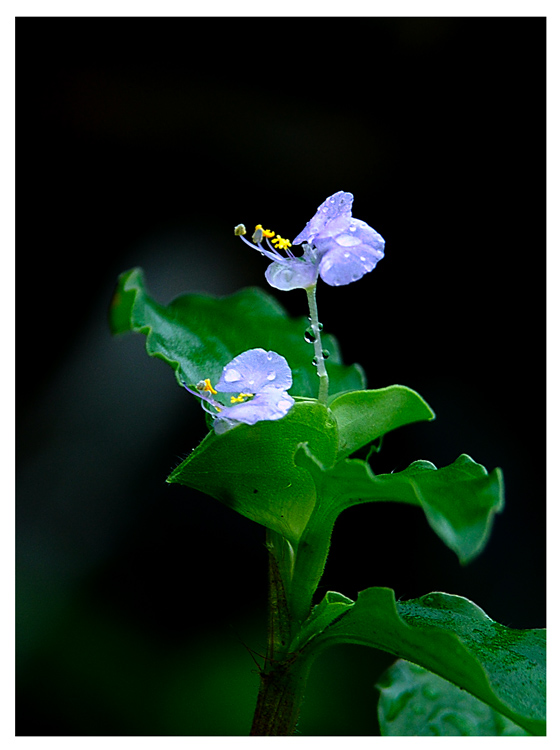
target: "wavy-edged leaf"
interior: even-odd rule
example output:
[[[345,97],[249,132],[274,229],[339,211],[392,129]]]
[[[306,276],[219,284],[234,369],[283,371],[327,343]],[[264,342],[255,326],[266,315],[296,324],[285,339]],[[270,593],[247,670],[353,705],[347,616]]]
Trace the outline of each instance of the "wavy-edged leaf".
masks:
[[[304,530],[316,502],[315,484],[307,471],[294,463],[294,457],[301,442],[308,442],[327,464],[334,462],[337,444],[337,429],[335,421],[327,408],[315,400],[295,402],[286,416],[276,421],[262,421],[251,426],[242,424],[220,435],[210,432],[197,448],[172,472],[167,481],[186,485],[210,495],[249,518],[283,535],[293,543],[297,542]]]
[[[490,619],[477,605],[462,597],[436,592],[413,600],[396,602],[393,590],[383,588],[370,588],[360,593],[356,602],[340,613],[340,601],[336,601],[338,611],[330,624],[308,642],[309,657],[314,657],[327,646],[339,643],[355,643],[380,649],[419,665],[467,691],[532,734],[543,735],[546,731],[546,630],[527,630],[510,629]],[[327,619],[328,611],[322,611],[323,620]]]
[[[408,387],[400,385],[393,385],[388,387],[374,390],[362,390],[340,394],[329,401],[329,405],[337,421],[339,430],[339,458],[345,457],[392,430],[404,425],[435,418],[435,413],[418,393]]]
[[[481,552],[489,538],[495,514],[503,509],[504,502],[503,483],[501,469],[495,469],[490,473],[464,453],[451,465],[438,469],[429,461],[416,461],[400,473],[374,475],[367,463],[359,459],[345,459],[336,463],[333,467],[325,467],[317,460],[308,447],[302,446],[295,460],[313,476],[323,507],[330,511],[323,513],[323,523],[334,523],[334,519],[346,508],[365,502],[386,501],[402,502],[421,507],[431,527],[447,546],[455,552],[462,564],[469,562]]]
[[[304,339],[304,332],[308,324],[307,318],[290,318],[282,306],[269,295],[257,288],[246,288],[232,295],[219,298],[195,294],[182,295],[166,306],[158,304],[147,292],[142,269],[135,268],[120,275],[110,309],[110,324],[113,335],[131,331],[147,335],[146,348],[149,355],[160,358],[172,366],[179,381],[194,383],[206,378],[217,380],[224,366],[243,351],[257,347],[275,351],[286,358],[292,370],[294,383],[290,391],[293,396],[316,397],[318,386],[317,370],[312,364],[313,352]],[[341,362],[338,344],[333,336],[325,335],[324,343],[330,352],[328,367],[332,393],[362,388],[366,384],[360,365],[344,366]]]
[[[378,716],[381,734],[385,736],[527,736],[527,732],[502,714],[455,685],[418,665],[399,658],[379,679],[377,686],[380,691],[378,706]]]

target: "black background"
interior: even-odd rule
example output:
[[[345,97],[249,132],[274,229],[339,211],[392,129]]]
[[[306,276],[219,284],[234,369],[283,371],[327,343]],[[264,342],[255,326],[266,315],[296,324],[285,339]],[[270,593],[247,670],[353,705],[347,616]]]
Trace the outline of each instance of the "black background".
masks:
[[[463,569],[413,508],[367,505],[347,511],[339,520],[321,590],[337,590],[353,597],[366,586],[390,586],[403,599],[439,589],[471,598],[497,621],[515,628],[545,627],[545,18],[240,18],[26,19],[16,21],[17,311],[17,600],[18,734],[100,735],[247,734],[258,680],[246,645],[264,649],[266,561],[263,529],[207,497],[164,482],[167,474],[205,435],[202,412],[176,385],[171,369],[145,355],[143,336],[109,337],[107,311],[117,274],[139,264],[156,299],[166,303],[181,292],[231,293],[246,285],[264,286],[265,261],[233,237],[233,225],[261,223],[292,239],[326,197],[340,189],[355,194],[353,213],[386,237],[386,256],[371,275],[345,288],[318,287],[320,319],[339,339],[345,361],[363,364],[370,388],[402,383],[419,391],[437,413],[436,422],[404,428],[389,436],[372,465],[375,472],[399,471],[418,458],[446,466],[464,452],[490,469],[500,465],[505,475],[506,509],[496,520],[490,544],[477,560]],[[321,658],[312,677],[300,727],[302,734],[375,734],[375,683],[387,659],[363,648],[339,648]],[[306,314],[304,292],[273,293],[294,316]]]

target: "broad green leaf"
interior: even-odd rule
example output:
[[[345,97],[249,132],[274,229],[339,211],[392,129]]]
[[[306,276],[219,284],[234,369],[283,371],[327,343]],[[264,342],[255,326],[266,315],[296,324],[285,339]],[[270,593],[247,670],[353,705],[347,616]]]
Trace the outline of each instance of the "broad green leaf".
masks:
[[[496,468],[489,474],[484,467],[463,454],[451,465],[438,469],[429,461],[416,461],[400,473],[374,475],[367,463],[359,459],[345,459],[336,463],[333,467],[324,467],[313,455],[309,447],[300,448],[296,461],[299,465],[306,468],[313,477],[324,509],[322,523],[331,523],[344,509],[363,502],[388,501],[402,502],[421,507],[431,527],[447,546],[455,552],[462,564],[469,562],[482,551],[490,536],[494,516],[504,506],[502,472]]]
[[[148,354],[162,359],[172,366],[179,382],[195,383],[208,377],[213,382],[218,379],[224,366],[241,352],[257,347],[275,351],[286,358],[293,372],[293,385],[290,391],[293,396],[316,397],[318,388],[317,370],[312,364],[313,350],[304,339],[304,332],[308,324],[307,318],[290,318],[280,304],[259,288],[248,288],[230,296],[218,298],[202,295],[190,294],[179,297],[166,306],[161,305],[151,298],[146,290],[143,270],[136,268],[121,274],[111,305],[110,322],[113,335],[133,331],[147,335],[146,347]],[[324,343],[330,352],[328,364],[331,394],[364,387],[365,381],[362,369],[358,365],[342,366],[337,341],[331,336],[325,334]]]
[[[377,685],[381,692],[378,707],[378,717],[382,735],[389,736],[527,736],[526,731],[494,709],[448,681],[417,665],[404,660],[397,660],[382,676]]]
[[[340,643],[355,643],[380,649],[424,667],[470,693],[532,734],[543,735],[546,731],[546,630],[512,630],[493,621],[477,606],[466,598],[437,592],[414,600],[395,602],[394,591],[384,588],[370,588],[360,593],[356,602],[336,617],[332,623],[308,642],[308,654],[311,659],[329,645]]]
[[[303,400],[295,403],[286,416],[277,421],[262,421],[251,426],[242,424],[220,435],[210,432],[198,447],[172,472],[167,481],[186,485],[210,495],[251,519],[283,535],[293,543],[297,543],[307,523],[316,501],[315,485],[309,473],[293,462],[300,443],[307,442],[328,465],[334,462],[337,444],[336,422],[327,408],[315,400]]]
[[[345,457],[392,430],[404,425],[419,421],[435,419],[435,414],[425,401],[412,389],[399,385],[393,385],[385,388],[374,390],[361,390],[345,393],[334,397],[329,404],[337,421],[339,430],[339,457]]]

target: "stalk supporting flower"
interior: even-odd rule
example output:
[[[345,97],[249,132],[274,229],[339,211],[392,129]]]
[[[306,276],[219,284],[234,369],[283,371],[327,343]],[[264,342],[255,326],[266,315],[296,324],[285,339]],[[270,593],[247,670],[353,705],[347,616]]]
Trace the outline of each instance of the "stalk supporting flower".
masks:
[[[318,319],[318,313],[316,299],[316,285],[306,289],[310,313],[311,342],[313,343],[315,356],[313,361],[317,368],[317,374],[320,378],[319,383],[319,387],[318,400],[326,405],[328,396],[328,388],[329,382],[328,375],[325,364],[325,351],[322,347],[320,331],[322,327]]]
[[[268,420],[276,420],[284,417],[294,404],[294,399],[286,392],[292,385],[292,375],[291,370],[285,358],[275,352],[257,348],[242,353],[225,366],[215,388],[211,384],[210,379],[201,380],[194,391],[183,382],[185,389],[200,398],[203,409],[213,417],[215,433],[221,434],[242,423],[252,425],[259,421]],[[230,405],[212,397],[220,393],[237,393],[229,397]]]

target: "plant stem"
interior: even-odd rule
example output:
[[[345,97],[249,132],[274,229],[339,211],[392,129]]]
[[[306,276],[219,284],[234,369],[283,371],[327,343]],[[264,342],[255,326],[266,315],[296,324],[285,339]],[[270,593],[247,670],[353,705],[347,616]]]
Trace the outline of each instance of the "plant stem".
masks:
[[[294,628],[299,626],[291,616],[286,591],[287,579],[290,575],[291,567],[286,551],[287,541],[271,530],[267,530],[267,546],[269,553],[269,615],[267,652],[264,665],[260,674],[261,682],[251,732],[251,736],[289,736],[294,733],[299,715],[304,690],[310,667],[309,660],[289,651]]]
[[[311,664],[309,659],[296,651],[290,653],[290,645],[310,611],[312,597],[323,569],[329,543],[327,539],[326,549],[320,550],[318,562],[314,545],[304,544],[309,547],[303,555],[303,569],[311,574],[311,581],[298,583],[301,589],[299,597],[292,586],[293,574],[301,568],[289,542],[277,533],[267,529],[267,546],[269,553],[269,611],[267,652],[264,665],[260,673],[260,687],[251,732],[251,736],[289,736],[294,733]],[[321,332],[316,301],[316,284],[306,289],[309,307],[314,356],[319,382],[318,401],[327,404],[329,382],[321,340]]]
[[[310,314],[311,327],[314,339],[313,341],[316,366],[317,366],[317,373],[319,377],[319,387],[318,400],[326,405],[327,402],[329,381],[324,358],[320,332],[321,328],[319,323],[316,299],[316,283],[313,286],[306,288]]]
[[[285,660],[269,667],[261,673],[261,684],[258,697],[250,736],[290,736],[294,734],[299,716],[304,690],[311,665],[307,659],[300,659],[294,654],[291,661]]]

